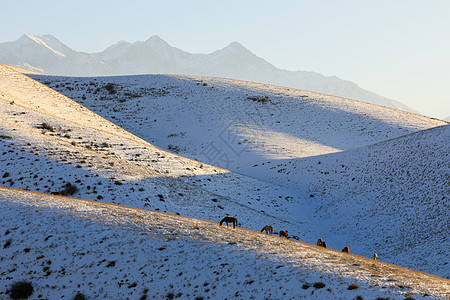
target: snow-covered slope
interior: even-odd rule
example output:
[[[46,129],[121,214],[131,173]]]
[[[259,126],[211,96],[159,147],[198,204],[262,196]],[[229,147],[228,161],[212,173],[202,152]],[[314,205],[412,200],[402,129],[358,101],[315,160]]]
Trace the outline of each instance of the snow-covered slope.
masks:
[[[94,103],[89,107],[107,114],[113,120],[130,124],[126,131],[59,93],[5,66],[0,66],[0,153],[1,185],[16,188],[42,192],[69,192],[73,184],[79,189],[72,196],[93,200],[174,213],[216,222],[226,215],[237,216],[241,227],[259,231],[266,224],[274,225],[276,231],[287,229],[293,238],[314,244],[318,237],[325,238],[330,248],[339,250],[348,245],[353,253],[371,257],[374,251],[379,251],[381,261],[387,261],[447,277],[447,269],[440,246],[426,249],[427,257],[421,254],[426,245],[422,243],[408,247],[401,257],[378,243],[386,232],[386,226],[381,226],[379,233],[359,224],[345,223],[344,217],[338,221],[349,234],[337,231],[328,217],[320,220],[320,201],[332,201],[332,192],[328,197],[308,196],[317,177],[312,169],[309,181],[301,181],[296,185],[289,182],[288,172],[295,169],[288,165],[314,159],[308,156],[336,151],[323,150],[324,146],[337,145],[339,138],[329,138],[342,132],[340,137],[354,142],[347,149],[374,143],[389,143],[384,138],[395,138],[409,133],[420,134],[447,127],[438,127],[425,132],[421,130],[448,123],[349,100],[342,102],[335,98],[303,91],[218,79],[195,78],[183,76],[154,76],[99,78],[92,79],[39,77],[44,82],[67,93],[72,93],[79,102]],[[158,148],[141,138],[150,139],[153,133],[159,134],[158,130],[181,128],[186,132],[180,143],[167,148],[180,152],[194,135],[189,132],[199,129],[198,140],[207,135],[208,129],[221,132],[234,122],[233,114],[249,124],[241,127],[251,133],[255,141],[260,141],[259,135],[251,131],[261,125],[251,114],[243,113],[244,109],[265,111],[266,104],[282,107],[287,106],[286,113],[303,109],[304,115],[296,114],[297,119],[312,117],[315,122],[328,117],[338,125],[339,131],[332,126],[304,126],[305,133],[318,136],[316,143],[304,142],[311,153],[290,154],[295,148],[286,146],[298,140],[297,134],[301,134],[293,118],[291,123],[286,123],[274,112],[264,113],[263,130],[277,132],[269,139],[275,146],[262,146],[255,143],[248,147],[246,153],[253,161],[243,159],[241,169],[244,175],[170,153]],[[390,282],[402,288],[382,289],[394,297],[404,297],[405,293],[428,293],[437,297],[449,289],[440,283],[441,291],[436,293],[422,282],[418,288],[408,279]],[[385,206],[378,222],[388,222],[398,215],[396,208]],[[353,297],[332,279],[330,297]],[[311,288],[304,294],[300,290],[302,283],[292,282],[295,286],[291,290],[289,281],[282,284],[295,296],[311,294]],[[337,260],[327,257],[318,260],[322,279],[333,277],[329,271],[330,265],[320,266],[324,261]],[[369,297],[381,290],[364,280],[358,283]],[[426,182],[437,185],[429,191],[434,195],[445,182],[428,175]],[[422,230],[432,232],[437,222],[422,222],[415,224]],[[7,215],[21,215],[18,206],[8,204],[4,210]],[[205,124],[197,127],[189,125],[195,116],[205,118]],[[390,267],[379,274],[370,268],[369,274],[383,277],[395,270]],[[85,207],[95,215],[104,216],[108,214],[78,203],[78,207]],[[364,206],[350,211],[355,215],[361,211],[361,220],[365,221]],[[445,139],[436,138],[434,149],[445,146]],[[418,170],[425,170],[420,155],[414,164]],[[346,265],[359,270],[362,263],[344,261]],[[360,149],[355,149],[321,156],[346,155]],[[30,198],[16,191],[16,203]],[[354,161],[349,158],[349,163],[365,171],[357,162],[366,163],[363,159]],[[161,136],[161,141],[167,142],[180,134]],[[158,110],[148,110],[147,105],[158,102],[160,106]],[[92,256],[118,255],[112,252],[95,252]],[[66,283],[64,293],[73,293],[71,283]],[[20,239],[13,252],[25,245],[25,240]],[[329,296],[316,290],[312,295],[322,298]],[[262,181],[246,176],[259,169],[254,175],[267,181]],[[428,215],[426,209],[421,209],[419,221]],[[61,250],[55,250],[55,261],[61,260]],[[228,138],[239,137],[240,131],[232,131]],[[409,242],[408,237],[401,234],[399,243]],[[392,187],[388,184],[378,200],[381,204],[382,196]],[[23,262],[28,260],[18,255],[17,268]],[[199,294],[184,286],[183,293]],[[263,290],[278,296],[278,292],[267,287]],[[70,235],[77,228],[62,232],[63,236]],[[445,208],[445,203],[434,210],[437,214]],[[211,134],[213,142],[225,138]],[[259,286],[247,293],[258,295]],[[166,289],[158,288],[156,294],[168,293]],[[215,105],[214,109],[208,108],[207,98]],[[393,152],[398,152],[397,146],[387,144]],[[240,265],[231,257],[229,265]],[[344,184],[338,196],[347,192]],[[90,260],[85,266],[95,266],[94,260]],[[313,282],[315,274],[303,280]],[[2,197],[10,204],[12,196]],[[393,222],[395,227],[402,228],[402,223]],[[160,125],[147,126],[149,120]],[[277,166],[285,160],[287,168]],[[258,160],[261,164],[254,167],[253,160]],[[174,267],[179,272],[185,272],[182,267]],[[7,235],[20,230],[14,227]],[[436,232],[445,247],[446,241]],[[144,257],[138,249],[135,256]],[[204,270],[207,266],[202,264],[198,270]],[[6,278],[8,284],[16,278]],[[268,164],[279,169],[265,168]],[[443,262],[433,265],[440,257]],[[349,269],[336,272],[347,274]],[[437,176],[442,175],[442,169],[438,169]],[[134,281],[126,287],[134,288]],[[116,241],[116,236],[105,238]],[[408,142],[398,146],[404,149]],[[351,235],[355,229],[360,235]],[[240,290],[235,286],[230,284],[231,289]],[[120,296],[124,293],[119,284]],[[44,218],[54,220],[48,214]],[[391,276],[387,280],[399,280]],[[248,241],[255,238],[244,236]],[[45,277],[48,267],[40,278]],[[109,232],[118,232],[118,227]],[[277,245],[269,240],[268,245]],[[160,277],[157,282],[166,282]],[[275,173],[281,176],[273,179]],[[205,257],[205,264],[211,264]],[[229,110],[236,105],[237,110]],[[365,236],[363,243],[358,241]],[[373,175],[379,177],[377,170]],[[412,228],[413,233],[419,229]]]
[[[221,49],[208,54],[192,54],[172,46],[157,36],[152,36],[148,40],[131,43],[123,41],[109,47],[103,52],[91,54],[74,51],[51,35],[37,36],[26,34],[16,41],[0,44],[0,63],[21,67],[50,75],[83,76],[98,76],[119,74],[123,75],[142,74],[184,74],[204,76],[213,76],[245,80],[319,92],[358,100],[412,112],[417,112],[412,108],[394,100],[386,98],[361,88],[355,83],[332,76],[327,77],[314,72],[300,71],[290,71],[279,69],[253,53],[236,41]]]
[[[402,111],[342,98],[307,91],[225,79],[185,76],[147,75],[142,76],[107,77],[103,78],[77,78],[34,76],[34,77],[142,138],[160,147],[190,158],[244,173],[249,172],[248,168],[271,159],[281,159],[305,157],[340,151],[371,144],[413,132],[445,124],[446,122]]]
[[[307,216],[302,210],[302,200],[297,194],[284,187],[268,183],[213,166],[188,159],[159,149],[108,121],[70,99],[21,74],[3,66],[0,70],[0,117],[0,151],[3,155],[0,160],[1,177],[0,183],[4,186],[49,193],[63,191],[68,183],[78,188],[77,197],[169,212],[216,221],[229,214],[237,217],[246,228],[259,229],[266,224],[277,224],[277,231],[281,228],[291,231],[294,236],[301,232],[301,237],[312,241],[316,235],[313,224],[308,223]]]
[[[447,122],[374,105],[305,91],[216,78],[205,78],[182,76],[143,76],[98,78],[34,77],[69,96],[141,137],[161,147],[204,162],[225,166],[229,169],[282,186],[289,187],[298,193],[302,209],[309,224],[314,224],[314,235],[326,237],[332,248],[338,249],[348,245],[357,252],[371,257],[373,251],[379,251],[386,261],[448,277],[448,266],[441,245],[447,245],[445,221],[448,203],[444,198],[448,181],[448,139],[443,126],[427,131],[423,130],[447,124]],[[408,182],[398,173],[405,172],[412,174]],[[435,239],[431,244],[424,237],[424,232],[434,232],[427,239]],[[434,251],[426,256],[422,255],[429,244]],[[435,136],[435,140],[414,138],[425,136]],[[405,136],[405,142],[398,144],[392,142]],[[326,158],[336,166],[327,169]],[[431,210],[436,218],[429,222]],[[411,216],[417,214],[411,228]],[[314,238],[302,235],[311,242]],[[353,168],[342,175],[346,168]]]
[[[364,299],[403,299],[407,297],[446,298],[450,296],[450,281],[441,278],[360,257],[277,237],[273,237],[239,228],[234,229],[221,227],[217,224],[178,216],[83,200],[0,188],[0,219],[2,254],[0,262],[0,296],[6,299],[13,283],[22,280],[33,284],[32,299],[73,299],[76,294],[92,299],[264,299],[352,299],[358,296]]]
[[[351,242],[356,251],[366,256],[373,252],[382,253],[386,260],[404,266],[437,274],[446,278],[450,277],[450,263],[448,255],[450,230],[449,226],[450,208],[449,196],[450,178],[450,125],[445,125],[357,149],[325,155],[294,160],[282,160],[255,167],[254,173],[262,172],[270,176],[272,181],[278,182],[282,181],[291,186],[299,188],[310,194],[314,208],[315,223],[323,228],[323,233],[330,241],[330,245],[340,244],[344,241]]]

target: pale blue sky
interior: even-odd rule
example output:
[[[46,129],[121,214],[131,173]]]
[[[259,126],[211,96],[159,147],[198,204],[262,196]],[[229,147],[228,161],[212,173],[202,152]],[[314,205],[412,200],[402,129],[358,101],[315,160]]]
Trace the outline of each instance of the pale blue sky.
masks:
[[[26,32],[35,35],[51,34],[76,51],[98,52],[121,40],[132,42],[146,39],[156,34],[173,46],[192,53],[209,53],[237,41],[256,54],[278,67],[290,70],[314,71],[326,75],[334,75],[354,82],[366,89],[392,99],[398,100],[432,117],[444,118],[450,115],[450,98],[448,90],[450,83],[450,0],[387,0],[269,1],[262,0],[192,1],[121,1],[107,0],[49,1],[1,0],[0,42],[14,41]]]

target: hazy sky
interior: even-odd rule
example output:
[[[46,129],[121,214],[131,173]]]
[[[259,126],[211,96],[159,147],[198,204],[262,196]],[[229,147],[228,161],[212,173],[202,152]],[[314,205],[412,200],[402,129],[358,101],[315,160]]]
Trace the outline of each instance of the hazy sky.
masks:
[[[204,0],[140,1],[129,0],[125,1],[104,0],[50,1],[1,0],[0,42],[15,41],[24,33],[35,35],[51,34],[76,51],[98,52],[121,40],[132,42],[144,40],[156,34],[173,46],[192,53],[208,53],[224,47],[234,41],[238,41],[254,53],[280,68],[291,70],[315,71],[324,75],[334,75],[354,82],[366,89],[392,99],[398,100],[432,117],[445,118],[450,114],[450,0],[347,0],[309,1],[295,0],[285,1],[245,0],[209,1]]]

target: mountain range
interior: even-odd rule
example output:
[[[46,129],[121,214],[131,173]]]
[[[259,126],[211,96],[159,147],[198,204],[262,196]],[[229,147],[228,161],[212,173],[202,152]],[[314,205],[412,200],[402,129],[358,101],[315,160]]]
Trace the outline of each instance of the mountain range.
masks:
[[[51,75],[74,76],[98,76],[121,75],[156,74],[178,74],[221,77],[270,84],[323,93],[357,100],[416,113],[414,109],[394,100],[386,98],[372,92],[363,89],[353,82],[344,80],[334,76],[324,76],[315,72],[303,71],[291,71],[280,69],[253,53],[237,42],[233,42],[224,48],[208,54],[194,54],[186,52],[170,45],[158,36],[154,35],[147,40],[133,43],[122,41],[109,47],[104,51],[97,53],[87,53],[75,51],[51,35],[35,36],[25,34],[17,40],[0,44],[0,62],[5,64]]]

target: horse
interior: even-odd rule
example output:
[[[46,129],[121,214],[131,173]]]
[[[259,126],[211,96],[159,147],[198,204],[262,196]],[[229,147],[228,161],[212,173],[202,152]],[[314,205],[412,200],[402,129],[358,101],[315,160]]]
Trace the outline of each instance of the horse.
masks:
[[[373,258],[374,260],[378,260],[378,254],[376,253],[374,253]]]
[[[266,225],[261,231],[261,233],[264,232],[267,234],[271,234],[272,236],[273,232],[273,227],[269,225]]]
[[[317,241],[317,246],[318,246],[326,248],[326,245],[325,241],[323,241],[320,237]]]
[[[279,233],[280,238],[281,237],[286,237],[284,238],[288,239],[288,231],[287,230],[285,231],[281,230]]]
[[[232,217],[226,217],[224,218],[220,221],[220,225],[221,227],[224,222],[227,224],[227,228],[228,226],[228,224],[231,223],[233,224],[233,228],[235,228],[236,227],[238,223],[236,218]]]
[[[317,246],[322,247],[324,242],[320,237],[317,241]]]
[[[349,253],[349,246],[348,248],[347,246],[343,248],[342,251],[342,252],[347,253]]]

